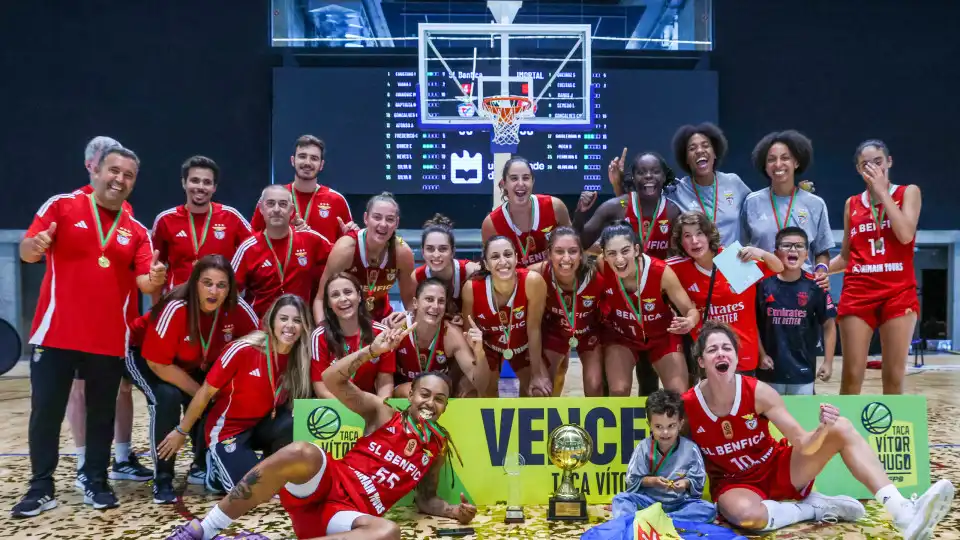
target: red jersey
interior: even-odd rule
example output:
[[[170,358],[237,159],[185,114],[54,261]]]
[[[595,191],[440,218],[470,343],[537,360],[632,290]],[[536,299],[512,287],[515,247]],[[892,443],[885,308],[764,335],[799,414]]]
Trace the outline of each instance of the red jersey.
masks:
[[[250,306],[243,299],[238,299],[238,305],[229,311],[221,309],[214,314],[200,313],[199,319],[200,343],[193,342],[189,326],[189,315],[186,301],[174,300],[166,304],[157,319],[149,322],[142,343],[141,354],[146,360],[159,364],[174,364],[189,372],[199,369],[206,370],[227,344],[236,338],[249,334],[259,327],[258,319]],[[204,352],[202,342],[208,342],[208,350]]]
[[[869,296],[879,291],[898,291],[917,287],[914,266],[914,239],[907,244],[902,244],[896,237],[888,217],[884,214],[882,204],[876,207],[877,219],[884,215],[879,232],[870,205],[870,197],[866,191],[849,199],[849,219],[850,223],[849,240],[849,260],[844,274],[843,291],[855,290]],[[902,207],[904,194],[907,187],[890,185],[890,194],[898,207]]]
[[[361,342],[361,335],[347,336],[345,340],[346,348],[341,354],[331,353],[325,337],[326,328],[325,324],[321,324],[314,331],[311,337],[312,349],[311,382],[323,382],[322,374],[327,368],[338,360],[370,344]],[[392,375],[396,370],[396,357],[394,351],[390,351],[363,364],[353,377],[352,382],[360,389],[366,392],[376,394],[376,378],[379,373],[388,373]],[[373,328],[374,337],[383,332],[386,328],[378,323],[374,323]]]
[[[669,327],[674,315],[662,292],[662,276],[667,266],[664,261],[652,257],[644,253],[642,257],[642,267],[636,291],[629,295],[634,307],[642,312],[643,325],[638,324],[637,319],[620,286],[620,280],[612,266],[604,265],[602,276],[606,287],[603,297],[603,311],[607,325],[631,344],[643,348],[648,341],[667,335]]]
[[[445,320],[441,320],[440,326],[432,353],[429,347],[419,348],[414,338],[414,333],[410,333],[400,344],[395,351],[396,355],[396,372],[407,379],[412,380],[421,373],[434,371],[449,372],[449,361],[453,358],[447,354],[444,348],[445,338],[449,327]],[[412,316],[408,312],[407,319],[408,328],[413,324]],[[433,336],[429,336],[432,342]]]
[[[368,264],[365,242],[366,234],[366,229],[358,231],[351,231],[346,234],[356,241],[352,266],[347,270],[360,282],[366,302],[366,307],[375,321],[381,321],[393,312],[389,299],[389,291],[397,280],[396,245],[402,245],[403,241],[398,235],[395,239],[395,248],[387,247],[385,256],[378,266]]]
[[[453,275],[452,282],[448,284],[448,302],[450,305],[447,310],[450,313],[457,314],[461,312],[462,308],[461,292],[464,285],[470,277],[467,272],[467,265],[470,261],[463,259],[453,259]],[[415,268],[414,277],[418,284],[434,276],[427,264]]]
[[[546,300],[542,326],[544,333],[560,334],[565,341],[574,335],[582,342],[585,336],[598,330],[601,323],[601,314],[600,307],[606,282],[603,276],[598,272],[594,272],[592,277],[580,283],[575,294],[558,289],[553,274],[553,267],[549,262],[545,262],[543,276],[547,286]],[[571,330],[568,316],[560,299],[561,294],[567,309],[571,309],[575,298],[575,320],[576,330],[574,334]]]
[[[484,279],[475,279],[471,281],[473,296],[473,307],[471,316],[483,335],[485,348],[502,356],[503,351],[509,347],[516,356],[528,350],[527,323],[527,297],[524,284],[529,270],[517,268],[516,290],[504,306],[496,306],[492,279],[489,275]],[[509,325],[509,337],[505,332]]]
[[[512,241],[517,254],[518,261],[517,266],[522,268],[546,259],[548,238],[552,230],[557,226],[557,222],[553,206],[553,198],[548,195],[535,195],[532,204],[532,223],[530,231],[522,232],[513,222],[506,202],[492,211],[490,215],[496,234],[504,236]]]
[[[435,427],[426,424],[422,427],[413,427],[402,412],[398,411],[388,422],[372,433],[359,438],[351,450],[332,469],[340,479],[350,498],[361,512],[381,516],[401,499],[413,490],[430,469],[436,460],[444,456],[446,441]],[[417,429],[425,432],[426,443],[416,434]]]
[[[278,353],[268,367],[266,352],[243,341],[234,341],[228,345],[206,375],[206,383],[219,390],[210,409],[206,423],[205,436],[209,446],[233,437],[250,429],[286,400],[284,395],[276,395],[287,367],[288,355]]]
[[[310,228],[334,242],[341,236],[341,227],[337,220],[338,216],[345,224],[352,221],[352,216],[348,204],[342,194],[326,186],[318,184],[316,189],[313,193],[294,190],[292,182],[283,186],[289,191],[294,192],[294,212],[291,216],[291,223],[298,218],[304,219]],[[266,226],[265,221],[258,205],[255,209],[251,222],[252,230],[259,233],[264,230]]]
[[[131,283],[131,291],[133,300],[128,304],[127,313],[127,323],[130,324],[140,316],[140,291],[135,279]],[[121,209],[127,212],[132,217],[135,215],[132,207],[127,200],[123,200]],[[79,192],[86,195],[93,193],[93,187],[90,183],[78,189]]]
[[[667,199],[662,195],[658,204],[655,216],[643,216],[638,194],[632,191],[626,199],[621,199],[621,204],[625,210],[624,219],[628,221],[639,239],[643,234],[647,234],[643,247],[643,252],[662,260],[666,259],[669,245],[672,225],[667,215]],[[641,233],[641,216],[642,218],[642,229],[643,233]]]
[[[704,314],[709,290],[711,271],[697,265],[693,259],[688,257],[672,257],[666,262],[676,274],[691,300],[701,312],[701,324],[689,334],[695,340],[703,321],[708,319],[723,322],[731,326],[739,339],[739,356],[738,370],[749,371],[757,368],[759,351],[759,333],[756,317],[756,286],[751,286],[740,294],[735,293],[721,272],[717,271],[710,306],[710,314]],[[775,274],[761,260],[758,264],[765,278]]]
[[[293,245],[290,245],[291,233],[280,239],[270,239],[273,249],[271,250],[264,232],[255,233],[239,246],[231,263],[236,276],[237,290],[246,290],[246,295],[258,317],[262,318],[273,302],[282,294],[289,293],[299,296],[309,305],[312,299],[311,294],[313,285],[312,272],[325,264],[332,247],[329,241],[323,236],[312,230],[292,231]]]
[[[251,235],[250,225],[237,210],[230,206],[210,202],[210,213],[192,214],[182,205],[167,210],[157,215],[153,227],[153,244],[160,253],[160,260],[168,264],[166,291],[188,280],[195,262],[204,255],[217,254],[224,256],[228,261],[232,259],[240,244]],[[199,246],[199,250],[195,250],[194,243]]]
[[[30,344],[124,358],[128,342],[128,325],[131,320],[131,305],[137,306],[138,297],[132,288],[137,276],[149,273],[153,250],[147,229],[125,211],[114,212],[98,206],[96,211],[104,234],[109,234],[105,250],[101,250],[91,196],[77,192],[53,196],[38,211],[25,236],[31,238],[48,229],[52,223],[57,222],[52,244],[46,253],[46,269],[31,330]]]
[[[770,435],[767,418],[757,413],[755,402],[757,379],[737,374],[735,378],[736,394],[730,414],[718,417],[710,410],[698,384],[683,394],[684,407],[690,428],[690,437],[702,451],[706,471],[712,483],[716,483],[723,479],[731,479],[748,484],[765,478],[774,463],[771,459],[779,443]]]

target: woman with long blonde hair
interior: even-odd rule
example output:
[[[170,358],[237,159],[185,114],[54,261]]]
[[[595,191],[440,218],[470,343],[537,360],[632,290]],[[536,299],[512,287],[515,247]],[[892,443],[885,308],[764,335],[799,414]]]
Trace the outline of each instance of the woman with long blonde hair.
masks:
[[[310,335],[313,323],[309,308],[299,296],[286,294],[276,300],[266,312],[261,329],[241,337],[226,347],[192,400],[180,423],[158,446],[158,453],[162,460],[174,455],[183,444],[186,435],[213,400],[204,431],[209,449],[208,457],[225,488],[229,490],[260,461],[255,451],[262,450],[265,458],[292,441],[293,427],[291,406],[294,400],[313,397],[310,379]]]

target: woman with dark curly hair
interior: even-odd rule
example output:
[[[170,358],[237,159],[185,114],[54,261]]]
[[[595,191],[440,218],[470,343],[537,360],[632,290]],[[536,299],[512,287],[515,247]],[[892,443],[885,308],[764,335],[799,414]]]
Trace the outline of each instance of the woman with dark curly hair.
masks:
[[[710,122],[697,125],[685,125],[679,128],[673,139],[674,156],[678,166],[689,175],[678,180],[666,190],[666,196],[683,211],[700,211],[719,229],[721,245],[729,245],[740,240],[740,215],[743,202],[751,191],[737,174],[720,172],[716,169],[728,150],[727,141],[720,128]]]
[[[796,177],[808,169],[813,157],[812,142],[802,134],[794,130],[769,133],[758,142],[752,153],[752,160],[756,169],[770,181],[769,187],[753,192],[745,199],[741,213],[741,242],[771,252],[776,251],[775,239],[779,231],[788,226],[795,226],[804,230],[810,240],[804,270],[814,272],[824,280],[830,258],[829,250],[835,246],[825,203],[822,198],[798,187]]]
[[[676,177],[662,156],[655,152],[642,152],[634,157],[625,185],[623,181],[624,172],[616,157],[610,165],[611,181],[619,195],[603,203],[584,225],[586,211],[592,205],[581,199],[574,217],[574,228],[580,232],[583,245],[589,247],[599,238],[604,227],[620,220],[628,221],[636,234],[644,253],[661,260],[667,257],[671,223],[681,213],[676,204],[664,198],[664,187],[675,181]],[[627,193],[619,194],[617,187],[627,185]]]

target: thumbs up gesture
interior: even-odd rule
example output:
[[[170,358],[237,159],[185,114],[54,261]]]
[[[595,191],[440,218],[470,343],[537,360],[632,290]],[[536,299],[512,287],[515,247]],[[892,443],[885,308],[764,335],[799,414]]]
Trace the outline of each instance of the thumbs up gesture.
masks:
[[[477,513],[477,509],[475,505],[470,504],[464,493],[461,492],[460,497],[460,504],[454,507],[453,508],[453,515],[452,517],[462,524],[466,524],[470,523]]]
[[[52,222],[47,230],[39,232],[34,238],[33,247],[33,252],[37,255],[43,255],[49,248],[53,244],[54,236],[57,226],[57,222]]]
[[[159,286],[165,284],[166,272],[166,265],[159,261],[160,253],[158,250],[154,250],[153,257],[150,265],[149,278],[151,284]]]

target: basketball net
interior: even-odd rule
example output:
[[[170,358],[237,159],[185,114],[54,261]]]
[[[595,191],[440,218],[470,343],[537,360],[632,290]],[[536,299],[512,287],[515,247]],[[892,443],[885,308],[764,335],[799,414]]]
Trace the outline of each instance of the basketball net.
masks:
[[[494,96],[484,98],[479,109],[480,115],[492,121],[493,133],[492,141],[494,145],[511,146],[519,145],[519,137],[520,119],[533,116],[533,100],[524,96]]]

